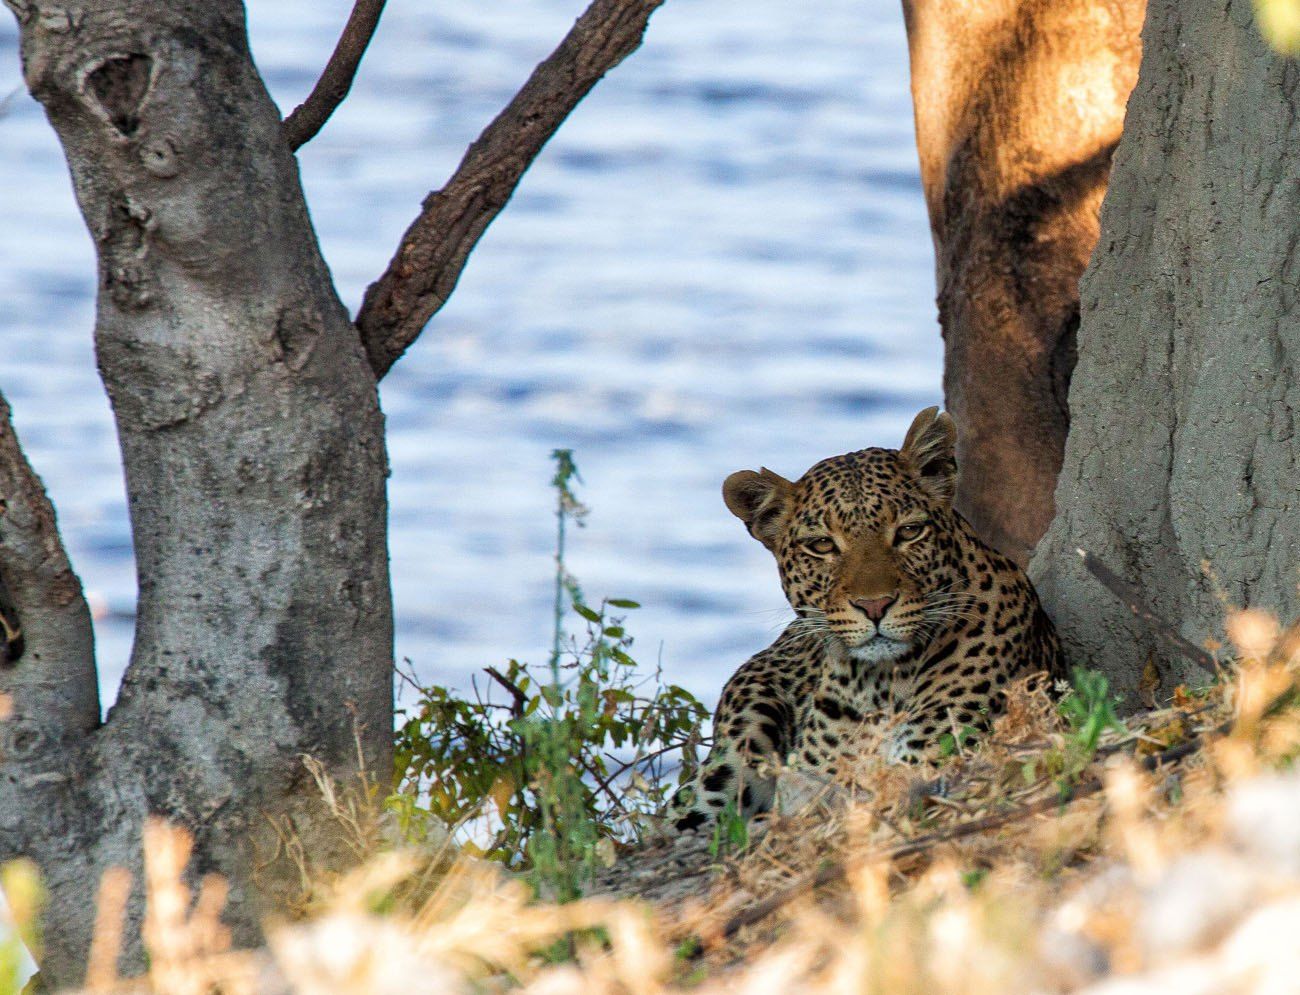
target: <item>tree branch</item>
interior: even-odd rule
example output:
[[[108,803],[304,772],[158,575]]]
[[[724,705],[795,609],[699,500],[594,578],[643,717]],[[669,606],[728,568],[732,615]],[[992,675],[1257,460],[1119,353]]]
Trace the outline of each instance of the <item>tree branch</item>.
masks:
[[[290,148],[295,151],[314,137],[346,97],[351,87],[361,60],[373,36],[387,0],[356,0],[339,40],[321,76],[306,100],[287,116],[282,125],[282,133]]]
[[[874,854],[874,859],[891,861],[925,852],[945,843],[978,834],[1034,816],[1062,810],[1070,803],[1101,791],[1105,784],[1098,775],[1094,774],[1059,795],[1048,795],[1036,801],[996,814],[958,824],[946,830],[925,834]],[[717,935],[717,940],[729,940],[745,927],[756,924],[797,898],[821,887],[842,881],[847,877],[849,866],[843,861],[834,861],[766,898],[743,909],[726,921]],[[1139,760],[1139,765],[1148,773],[1184,759],[1204,747],[1208,739],[1207,735],[1199,735],[1183,743]],[[1224,722],[1208,735],[1222,735],[1230,731],[1231,723]]]
[[[71,567],[58,530],[54,510],[40,480],[28,462],[12,426],[9,405],[0,396],[0,570],[9,618],[0,621],[27,645],[20,659],[11,638],[11,658],[0,666],[0,695],[12,695],[13,724],[6,724],[11,741],[17,729],[25,729],[23,741],[43,748],[30,756],[0,744],[0,762],[17,761],[40,765],[59,762],[49,749],[68,742],[99,724],[99,703],[90,614],[79,581]],[[7,801],[0,796],[0,810]],[[5,813],[0,811],[0,830]]]
[[[59,535],[54,510],[13,429],[7,403],[0,396],[0,573],[7,596],[5,628],[20,628],[25,647],[19,656],[15,645],[0,671],[0,864],[21,856],[39,860],[51,893],[48,921],[62,925],[64,881],[94,881],[77,836],[78,803],[88,792],[82,776],[96,741],[93,733],[101,719],[90,612]],[[57,926],[52,947],[56,953],[42,958],[42,970],[57,976]],[[83,888],[76,898],[84,908],[88,900]]]
[[[448,184],[425,199],[420,215],[408,229],[385,273],[368,289],[356,322],[376,376],[382,378],[446,301],[455,286],[473,248],[511,196],[525,172],[560,125],[599,80],[640,45],[648,20],[664,0],[594,0],[555,51],[537,67],[520,91],[471,146]]]
[[[1173,625],[1163,619],[1150,609],[1137,589],[1113,571],[1094,554],[1079,547],[1077,552],[1090,574],[1120,600],[1135,617],[1147,623],[1153,633],[1175,651],[1210,673],[1219,671],[1219,665],[1211,654],[1187,640]]]
[[[484,668],[488,675],[509,692],[513,698],[512,703],[509,707],[513,718],[523,718],[525,713],[528,701],[527,695],[514,682],[510,680],[493,667],[489,666]]]

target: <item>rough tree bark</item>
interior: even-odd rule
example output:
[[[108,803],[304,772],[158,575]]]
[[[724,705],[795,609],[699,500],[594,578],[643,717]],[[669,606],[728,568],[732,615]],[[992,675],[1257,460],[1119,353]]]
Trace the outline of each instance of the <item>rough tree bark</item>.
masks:
[[[4,677],[20,726],[44,730],[22,755],[6,754],[6,787],[18,789],[2,801],[3,853],[35,856],[51,884],[50,947],[43,967],[56,979],[69,980],[86,947],[98,871],[115,864],[138,868],[142,815],[160,812],[195,829],[202,868],[232,879],[232,922],[246,941],[266,904],[286,897],[274,867],[252,888],[255,852],[269,853],[268,818],[291,816],[309,833],[312,792],[297,757],[311,753],[344,778],[357,769],[351,715],[357,715],[365,760],[378,771],[390,762],[392,616],[386,565],[386,460],[375,378],[319,254],[278,114],[250,61],[240,3],[185,5],[141,0],[55,9],[18,3],[25,77],[64,144],[79,204],[99,253],[96,355],[114,410],[124,459],[139,580],[137,636],[127,676],[109,722],[99,729],[84,605],[49,624],[26,620],[33,649]],[[76,712],[50,708],[47,673],[67,687]],[[61,633],[77,654],[37,653],[38,644]]]
[[[0,725],[0,862],[20,854],[38,861],[52,896],[42,970],[52,987],[80,982],[100,874],[113,864],[139,870],[142,822],[155,813],[195,831],[195,874],[219,872],[232,882],[227,917],[239,942],[255,942],[262,917],[297,891],[289,862],[265,862],[288,819],[319,864],[346,860],[300,757],[311,754],[344,783],[354,782],[360,762],[384,779],[391,766],[392,620],[386,545],[386,456],[376,383],[433,312],[385,308],[402,333],[375,363],[335,292],[310,223],[291,149],[319,129],[345,92],[383,3],[361,0],[307,113],[283,125],[250,58],[242,3],[232,0],[175,3],[168,0],[4,0],[19,20],[25,80],[59,135],[98,258],[97,357],[114,410],[123,454],[139,581],[135,646],[117,704],[101,726],[89,612],[59,539],[53,509],[21,450],[0,399],[0,571],[23,622],[28,650],[14,665],[0,665],[0,694],[14,714]],[[410,258],[447,260],[456,273],[557,125],[604,73],[636,47],[659,0],[598,0],[520,95],[547,101],[545,124],[498,119],[475,147],[497,155],[468,157],[449,187],[466,194],[452,230],[416,223],[381,285],[422,284]],[[140,966],[138,891],[129,907],[125,968]],[[444,267],[429,277],[444,297],[454,283]]]
[[[455,173],[443,187],[426,198],[419,215],[409,227],[385,273],[368,288],[356,321],[376,375],[383,377],[446,302],[457,283],[472,250],[491,223],[508,202],[520,180],[547,141],[597,82],[639,46],[649,17],[665,0],[593,0],[554,52],[535,69],[518,93],[469,148]]]
[[[903,0],[910,53],[918,151],[935,246],[939,316],[945,339],[944,395],[959,427],[957,505],[984,537],[1023,563],[1052,519],[1054,488],[1069,422],[1066,394],[1074,363],[1079,279],[1097,239],[1098,213],[1127,98],[1137,73],[1143,0]]]
[[[1300,445],[1296,430],[1300,331],[1300,64],[1273,53],[1259,37],[1249,0],[1151,0],[1143,36],[1144,54],[1102,216],[1102,239],[1083,282],[1079,358],[1070,395],[1071,429],[1056,497],[1059,513],[1034,559],[1032,572],[1075,660],[1106,670],[1129,693],[1149,654],[1168,665],[1165,686],[1197,675],[1195,666],[1168,653],[1154,635],[1084,574],[1074,550],[1085,546],[1146,594],[1152,608],[1195,643],[1221,635],[1226,603],[1267,608],[1290,620],[1296,612],[1300,535],[1295,471]]]

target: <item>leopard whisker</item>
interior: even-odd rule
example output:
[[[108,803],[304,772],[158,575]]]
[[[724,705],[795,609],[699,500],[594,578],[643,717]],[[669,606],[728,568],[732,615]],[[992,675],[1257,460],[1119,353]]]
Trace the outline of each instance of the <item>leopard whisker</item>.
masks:
[[[747,609],[746,614],[756,615],[763,614],[777,614],[793,610],[787,601],[783,600],[778,604],[774,604],[770,607],[764,608]]]
[[[825,618],[796,618],[789,624],[803,627],[822,628],[829,624]]]
[[[929,596],[925,598],[925,603],[930,606],[939,606],[960,604],[963,605],[973,604],[978,600],[975,596],[966,594],[947,594],[940,596]]]
[[[930,634],[930,638],[934,638],[937,634],[946,630],[961,622],[968,620],[957,617],[946,616],[926,622],[924,627]]]
[[[808,634],[817,634],[827,631],[828,626],[825,620],[821,618],[797,618],[789,623],[785,628],[786,632],[797,635]]]
[[[827,613],[824,609],[817,608],[813,606],[801,605],[793,606],[793,611],[801,617],[816,617],[825,618]]]
[[[927,619],[938,620],[950,620],[957,619],[974,620],[979,617],[978,613],[971,610],[955,607],[942,607],[926,611],[924,615]]]
[[[942,608],[925,612],[926,617],[937,618],[964,618],[972,621],[980,616],[975,611],[958,608]]]

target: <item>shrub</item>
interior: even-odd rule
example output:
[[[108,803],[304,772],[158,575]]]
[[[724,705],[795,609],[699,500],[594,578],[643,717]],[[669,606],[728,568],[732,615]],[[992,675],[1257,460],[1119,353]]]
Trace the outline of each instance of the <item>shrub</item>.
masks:
[[[664,682],[659,668],[647,675],[629,653],[634,641],[625,628],[626,613],[640,606],[617,597],[590,604],[564,564],[568,525],[581,524],[586,511],[572,490],[579,477],[570,450],[555,451],[556,530],[555,623],[549,665],[541,676],[526,663],[511,659],[504,669],[486,667],[486,682],[468,698],[445,686],[423,686],[407,675],[419,698],[411,708],[400,711],[395,790],[387,802],[408,838],[423,838],[434,825],[452,827],[455,838],[468,850],[531,872],[540,889],[563,901],[579,895],[581,879],[620,844],[640,839],[661,815],[677,786],[693,774],[707,710],[689,691]],[[575,617],[582,623],[579,636],[570,635],[565,623]]]

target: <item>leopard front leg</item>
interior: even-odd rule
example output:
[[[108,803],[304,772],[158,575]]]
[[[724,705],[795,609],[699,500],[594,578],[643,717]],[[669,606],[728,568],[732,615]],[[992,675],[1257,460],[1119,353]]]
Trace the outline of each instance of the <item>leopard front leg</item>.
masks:
[[[782,685],[779,675],[772,673],[759,654],[736,673],[724,689],[714,719],[715,744],[691,783],[679,790],[672,804],[672,819],[677,830],[693,830],[712,822],[731,805],[736,813],[746,819],[771,809],[775,793],[775,778],[760,773],[760,764],[783,762],[794,739],[795,711],[790,702],[789,690]]]

